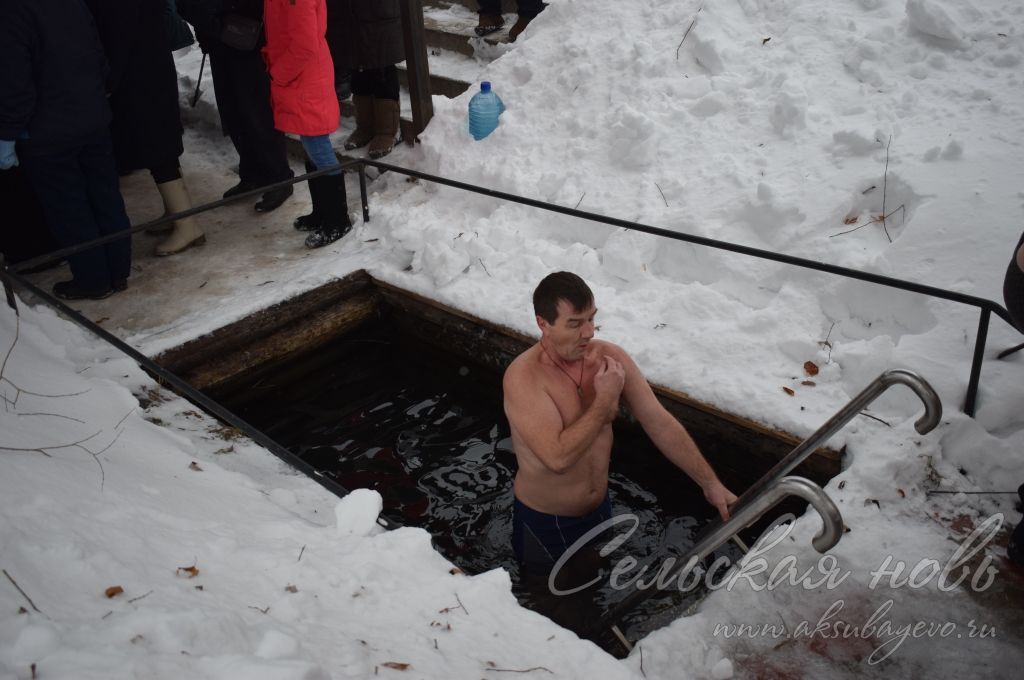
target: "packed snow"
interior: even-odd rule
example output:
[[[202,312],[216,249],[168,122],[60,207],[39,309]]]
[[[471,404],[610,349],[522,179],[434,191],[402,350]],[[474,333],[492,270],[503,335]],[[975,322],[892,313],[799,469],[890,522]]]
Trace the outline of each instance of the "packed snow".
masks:
[[[225,678],[502,677],[512,670],[553,677],[1011,677],[1024,662],[1021,569],[1005,560],[1006,531],[1021,520],[1010,493],[1024,481],[1024,357],[995,361],[997,351],[1020,342],[1020,333],[993,317],[975,420],[961,413],[978,321],[974,308],[550,213],[387,173],[371,184],[370,221],[324,251],[307,252],[289,222],[309,205],[304,188],[281,211],[258,217],[242,204],[203,217],[209,244],[168,260],[148,256],[154,240],[139,236],[130,290],[79,309],[151,356],[355,269],[514,329],[536,335],[528,298],[540,277],[565,268],[585,277],[596,293],[602,337],[627,348],[650,380],[744,417],[806,437],[885,369],[908,368],[925,377],[943,398],[943,424],[923,437],[912,429],[922,404],[905,388],[891,389],[829,442],[847,448],[844,471],[826,486],[849,530],[824,561],[809,545],[821,521],[811,512],[693,613],[648,636],[622,662],[516,603],[503,570],[466,577],[435,552],[421,529],[382,530],[375,523],[381,497],[365,490],[340,499],[151,381],[132,361],[40,306],[0,311],[3,410],[0,414],[0,678]],[[918,282],[1000,301],[1003,276],[1024,217],[1024,87],[1024,6],[1011,0],[703,0],[660,2],[554,0],[518,40],[482,71],[508,107],[493,135],[474,144],[466,129],[467,95],[434,99],[435,116],[416,147],[398,149],[388,161],[558,205]],[[185,174],[197,202],[214,200],[232,183],[233,151],[216,130],[210,91],[187,115]],[[135,224],[160,215],[151,181],[140,174],[122,184]],[[197,50],[178,56],[183,95],[195,85]],[[974,545],[978,553],[940,573],[958,551]],[[813,386],[803,384],[806,360],[820,367]]]

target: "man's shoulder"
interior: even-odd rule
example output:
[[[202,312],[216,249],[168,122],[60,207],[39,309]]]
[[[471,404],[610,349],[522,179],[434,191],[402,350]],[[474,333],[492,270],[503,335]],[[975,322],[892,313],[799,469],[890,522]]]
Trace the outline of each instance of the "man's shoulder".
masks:
[[[534,345],[521,353],[507,366],[504,376],[505,380],[514,379],[518,378],[531,372],[536,364],[536,353],[539,345]]]
[[[590,342],[590,348],[592,352],[600,356],[609,355],[617,359],[630,356],[625,350],[619,346],[609,341],[595,339]]]

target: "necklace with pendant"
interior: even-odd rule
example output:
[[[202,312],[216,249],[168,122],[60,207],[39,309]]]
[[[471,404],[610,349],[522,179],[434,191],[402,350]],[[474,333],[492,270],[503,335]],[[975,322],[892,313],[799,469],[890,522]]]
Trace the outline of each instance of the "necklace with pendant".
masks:
[[[585,359],[581,359],[581,363],[580,378],[578,382],[574,379],[572,375],[551,357],[543,343],[540,343],[542,350],[552,363],[567,376],[576,388],[577,395],[582,399],[583,395],[583,387],[582,387]]]

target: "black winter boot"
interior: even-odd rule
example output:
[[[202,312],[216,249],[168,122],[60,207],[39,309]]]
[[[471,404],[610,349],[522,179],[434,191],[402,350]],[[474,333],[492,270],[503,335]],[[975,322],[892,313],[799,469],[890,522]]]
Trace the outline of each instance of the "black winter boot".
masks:
[[[313,207],[311,213],[299,216],[294,220],[293,225],[296,230],[303,231],[310,231],[320,226],[322,222],[322,217],[318,210],[318,204],[322,204],[322,199],[318,195],[323,193],[324,180],[329,177],[325,175],[307,181]],[[317,167],[307,159],[305,166],[307,173],[316,171]]]
[[[326,175],[322,177],[325,181],[321,197],[320,213],[322,217],[321,224],[308,235],[304,244],[309,248],[320,248],[340,239],[351,230],[352,226],[348,213],[347,196],[343,172],[336,175]],[[315,203],[314,212],[318,209]]]
[[[478,26],[474,28],[476,35],[481,36],[485,36],[498,31],[504,26],[504,17],[500,14],[495,15],[483,14],[479,14]]]

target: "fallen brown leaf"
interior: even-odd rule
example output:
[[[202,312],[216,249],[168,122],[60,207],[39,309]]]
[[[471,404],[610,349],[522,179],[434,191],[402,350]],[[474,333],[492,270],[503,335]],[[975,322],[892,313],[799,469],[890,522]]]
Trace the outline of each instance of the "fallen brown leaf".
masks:
[[[120,586],[112,586],[105,589],[105,594],[107,598],[112,598],[124,592],[123,588]]]
[[[381,664],[382,666],[393,669],[403,671],[407,670],[410,666],[410,663],[405,663],[390,661]]]
[[[785,393],[791,396],[795,396],[795,391],[792,389],[788,387],[783,386],[782,389]]]
[[[905,498],[906,496],[906,494],[903,489],[899,488],[898,487],[897,491],[901,498]]]
[[[804,380],[799,384],[806,386],[816,386],[816,382],[809,380]]]
[[[846,217],[843,221],[844,224],[849,225],[855,224],[857,223],[859,218],[855,216]]]
[[[184,574],[188,578],[195,578],[199,574],[199,570],[194,565],[187,567],[178,567],[176,571],[176,575],[180,575]]]
[[[814,376],[818,374],[819,370],[818,366],[814,363],[810,361],[806,361],[804,364],[804,368],[806,372],[809,376]]]

